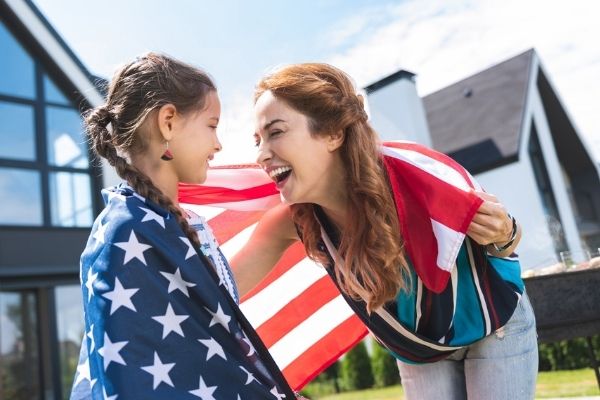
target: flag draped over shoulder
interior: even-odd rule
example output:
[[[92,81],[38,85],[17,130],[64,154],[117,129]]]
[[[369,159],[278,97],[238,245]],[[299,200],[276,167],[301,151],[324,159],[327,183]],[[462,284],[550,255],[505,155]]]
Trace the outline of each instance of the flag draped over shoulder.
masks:
[[[366,328],[346,303],[325,270],[307,258],[300,242],[288,249],[271,273],[242,299],[241,308],[257,331],[292,387],[298,390],[365,336]],[[380,150],[391,182],[406,249],[423,284],[437,293],[445,288],[469,224],[482,201],[471,189],[480,189],[465,169],[448,157],[418,144],[405,142],[386,142]],[[234,255],[248,239],[263,212],[279,202],[279,194],[274,184],[256,164],[212,168],[204,185],[180,185],[180,202],[208,218],[223,252],[228,257]]]

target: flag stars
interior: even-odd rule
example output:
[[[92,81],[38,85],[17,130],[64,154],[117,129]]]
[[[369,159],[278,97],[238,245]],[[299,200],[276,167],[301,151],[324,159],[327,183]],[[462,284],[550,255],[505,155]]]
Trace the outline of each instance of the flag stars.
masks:
[[[283,394],[279,393],[276,387],[273,387],[270,392],[277,400],[281,400],[286,398],[287,397]]]
[[[96,273],[92,274],[92,269],[91,266],[88,270],[86,283],[85,284],[86,289],[87,287],[88,295],[88,303],[91,299],[91,298],[94,294],[93,288],[93,284],[97,278],[98,277],[98,273]]]
[[[141,221],[142,222],[152,221],[156,221],[164,230],[165,226],[164,218],[155,212],[149,209],[142,207],[138,207],[145,212],[145,215]]]
[[[179,237],[179,238],[182,242],[188,246],[188,248],[185,258],[185,261],[196,254],[196,251],[193,246],[189,239],[186,237]]]
[[[165,272],[159,272],[169,281],[168,294],[176,290],[180,290],[186,297],[189,297],[188,287],[193,287],[197,285],[186,281],[182,278],[181,273],[178,267],[174,274],[169,273]]]
[[[107,292],[102,295],[104,297],[111,300],[111,305],[110,316],[121,307],[125,307],[132,310],[137,312],[137,311],[130,298],[140,289],[138,288],[133,288],[125,289],[122,285],[118,278],[115,278],[115,285],[113,291]]]
[[[172,387],[174,386],[169,375],[169,371],[176,365],[173,363],[163,364],[158,355],[157,352],[154,352],[154,364],[149,366],[141,367],[141,369],[149,373],[153,376],[153,388],[154,390],[163,382],[167,384]]]
[[[106,400],[116,400],[118,396],[118,395],[114,394],[116,395],[108,396],[108,395],[106,391],[106,388],[103,387],[103,399]]]
[[[86,336],[90,339],[90,343],[89,352],[90,354],[94,351],[95,347],[95,342],[93,332],[94,324],[91,324],[90,327],[90,331],[86,333]]]
[[[241,339],[248,345],[249,349],[249,353],[248,351],[247,356],[250,356],[256,353],[254,346],[252,344],[248,338],[244,335],[245,336]]]
[[[245,385],[249,385],[253,380],[257,380],[256,379],[253,374],[248,371],[247,369],[242,366],[238,367],[245,373],[247,374],[247,379],[245,383]]]
[[[98,221],[98,226],[96,230],[93,235],[93,237],[96,241],[96,246],[100,243],[104,244],[105,242],[105,235],[108,224],[108,223],[104,224],[103,225],[101,220]]]
[[[113,362],[124,365],[127,365],[122,357],[120,353],[123,347],[129,343],[128,341],[115,342],[111,342],[109,336],[104,332],[104,342],[103,347],[98,350],[98,353],[103,357],[104,363],[104,370],[106,371],[111,362]]]
[[[89,358],[86,358],[86,360],[77,366],[76,371],[77,373],[75,381],[72,387],[76,387],[81,381],[86,380],[91,382],[91,376],[89,364]]]
[[[166,338],[170,332],[174,332],[178,334],[184,338],[184,335],[180,324],[190,317],[186,315],[176,315],[170,303],[168,303],[167,309],[165,314],[161,316],[155,316],[151,318],[163,325],[163,330],[162,339]]]
[[[208,338],[210,339],[198,339],[198,341],[207,347],[207,352],[206,361],[207,361],[216,354],[225,360],[227,360],[223,349],[221,345],[213,338]]]
[[[125,242],[114,243],[114,245],[124,250],[125,250],[125,254],[123,263],[124,265],[133,259],[136,258],[141,261],[145,265],[147,265],[145,258],[143,253],[152,247],[152,246],[140,243],[137,238],[133,230],[132,230],[129,237],[129,241]]]
[[[218,307],[216,312],[212,312],[209,308],[205,307],[205,308],[212,316],[212,318],[209,324],[209,328],[216,324],[220,324],[221,325],[229,332],[230,332],[229,327],[229,323],[231,319],[231,317],[224,313],[224,312],[221,307],[220,303],[218,303]]]
[[[204,381],[203,380],[201,376],[200,376],[198,389],[191,391],[189,391],[189,393],[204,400],[216,400],[213,394],[216,390],[219,387],[215,386],[208,387]]]

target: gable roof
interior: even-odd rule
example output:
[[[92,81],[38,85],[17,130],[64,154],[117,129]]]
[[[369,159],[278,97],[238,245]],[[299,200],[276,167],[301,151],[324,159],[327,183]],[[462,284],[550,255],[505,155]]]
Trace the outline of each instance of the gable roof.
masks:
[[[423,98],[433,147],[451,156],[473,173],[479,173],[515,161],[518,157],[521,128],[523,121],[532,63],[535,51],[531,49],[525,52],[429,95]]]

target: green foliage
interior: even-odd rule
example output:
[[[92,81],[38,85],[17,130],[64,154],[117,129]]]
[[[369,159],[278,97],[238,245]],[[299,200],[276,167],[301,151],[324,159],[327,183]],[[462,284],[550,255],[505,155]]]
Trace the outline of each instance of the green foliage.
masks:
[[[375,341],[373,341],[373,350],[371,358],[371,362],[373,374],[374,375],[375,387],[385,387],[397,384],[400,382],[399,373],[396,362],[396,359],[384,348]]]
[[[569,370],[590,367],[589,349],[585,338],[579,338],[571,340],[551,343],[540,344],[539,349],[539,370],[544,371]],[[596,351],[596,358],[599,359],[598,351],[600,348],[600,335],[595,335],[592,339],[593,346]]]
[[[347,353],[342,362],[340,374],[341,375],[342,387],[346,390],[356,390],[369,388],[373,386],[374,380],[370,360],[364,341],[361,341],[351,350]]]

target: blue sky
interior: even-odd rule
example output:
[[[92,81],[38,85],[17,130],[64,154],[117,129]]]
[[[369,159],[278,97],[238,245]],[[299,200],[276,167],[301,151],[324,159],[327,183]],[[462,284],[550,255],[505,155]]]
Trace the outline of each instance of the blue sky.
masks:
[[[108,0],[100,2],[69,0],[33,0],[67,43],[93,73],[109,78],[117,66],[148,50],[164,52],[205,69],[216,79],[223,105],[223,117],[219,132],[225,149],[216,162],[252,161],[252,89],[258,79],[275,66],[294,62],[317,61],[329,62],[347,71],[362,87],[402,68],[417,73],[417,91],[423,96],[530,48],[535,47],[554,84],[588,144],[600,155],[600,115],[597,111],[600,94],[600,48],[593,38],[600,38],[600,24],[596,21],[600,11],[600,3],[584,0],[558,1],[428,0],[378,1],[338,0],[293,1],[289,0],[217,1],[174,0],[169,2],[153,0]]]

